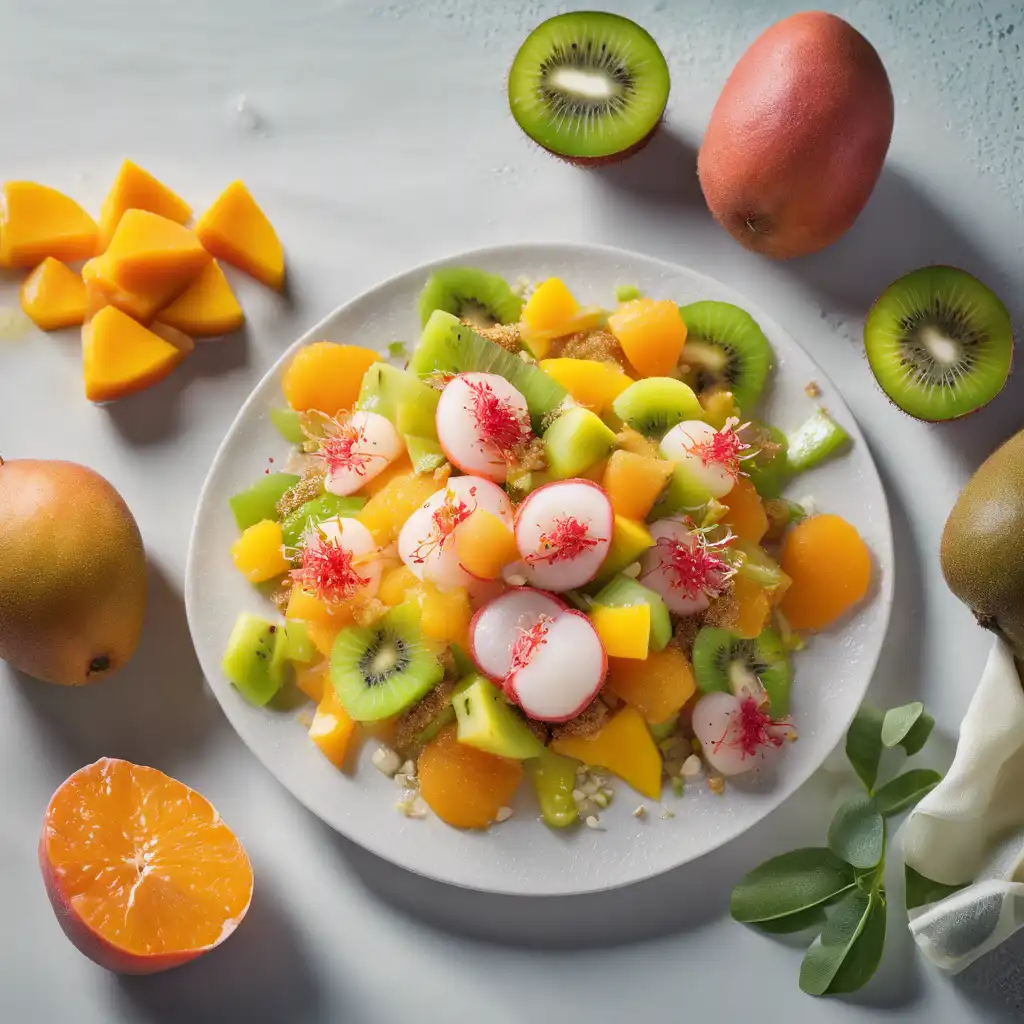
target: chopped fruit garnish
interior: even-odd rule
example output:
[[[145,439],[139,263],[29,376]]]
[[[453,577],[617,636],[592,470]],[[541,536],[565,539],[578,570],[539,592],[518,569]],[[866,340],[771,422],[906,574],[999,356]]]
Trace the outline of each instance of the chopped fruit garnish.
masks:
[[[720,498],[728,494],[741,474],[741,462],[757,453],[737,435],[738,420],[730,419],[722,430],[718,431],[703,421],[685,421],[674,426],[665,436],[661,444],[662,454],[668,459],[688,469],[697,483],[707,488],[712,497]]]
[[[677,305],[671,301],[640,298],[626,303],[608,317],[608,328],[620,343],[630,363],[644,377],[669,375],[675,370],[687,336],[687,329]]]
[[[504,682],[511,669],[514,647],[519,637],[531,630],[534,625],[543,619],[550,619],[565,608],[564,604],[549,594],[528,588],[512,588],[482,606],[473,617],[470,627],[470,641],[473,660],[479,669],[492,680]]]
[[[649,654],[651,619],[651,610],[649,605],[643,603],[632,606],[616,608],[595,606],[590,613],[593,624],[609,657],[645,660]]]
[[[500,518],[485,510],[477,508],[461,526],[456,537],[457,552],[461,566],[472,575],[484,580],[497,579],[505,567],[519,557],[513,531]]]
[[[199,274],[211,259],[194,232],[171,220],[145,210],[131,209],[124,213],[102,259],[110,269],[113,278],[129,290],[144,290],[158,286],[175,287],[180,291]]]
[[[309,730],[309,736],[329,761],[336,767],[341,768],[344,763],[351,739],[355,731],[355,723],[345,710],[337,696],[335,689],[328,679],[323,687],[322,695]]]
[[[641,562],[640,581],[662,595],[673,614],[690,615],[707,609],[709,598],[720,595],[735,572],[735,567],[720,554],[732,541],[729,535],[714,541],[708,539],[707,531],[694,529],[691,523],[676,520],[661,520],[651,525],[651,533],[656,545],[645,553]]]
[[[769,752],[780,747],[787,741],[795,738],[795,732],[788,720],[774,720],[753,696],[738,698],[730,693],[716,691],[707,694],[698,701],[693,712],[692,726],[697,738],[701,742],[704,756],[712,768],[727,776],[738,775],[757,767]]]
[[[247,528],[232,546],[232,557],[237,568],[250,582],[257,583],[268,581],[281,575],[288,570],[289,563],[283,552],[283,542],[280,524],[272,520],[265,520]]]
[[[601,415],[610,411],[615,398],[629,387],[634,381],[613,364],[594,360],[567,358],[544,359],[538,364],[542,370],[560,383],[570,394],[577,403]]]
[[[33,268],[49,256],[68,263],[95,256],[98,226],[81,207],[66,195],[46,186],[26,181],[13,181],[4,184],[0,196],[0,266]]]
[[[160,312],[160,321],[194,336],[213,337],[224,335],[239,329],[244,322],[244,314],[219,264],[212,260],[184,292]]]
[[[671,644],[659,652],[652,651],[645,660],[627,659],[610,657],[607,687],[626,703],[636,707],[650,724],[665,722],[677,714],[696,693],[696,685],[691,661],[680,648]]]
[[[322,461],[326,472],[325,489],[330,493],[340,496],[350,495],[361,489],[367,480],[372,479],[403,454],[404,446],[402,439],[390,420],[376,413],[359,411],[343,422],[332,419],[318,420],[318,431],[310,438],[318,444],[316,455]]]
[[[338,602],[350,598],[369,583],[369,578],[359,575],[354,552],[342,544],[340,539],[336,541],[328,540],[321,530],[315,529],[307,538],[301,552],[301,567],[291,570],[291,576],[295,584],[326,602]]]
[[[86,287],[80,276],[58,260],[48,256],[24,281],[20,290],[21,308],[40,329],[49,331],[82,324],[86,311]]]
[[[565,284],[559,278],[548,278],[536,287],[522,310],[522,321],[529,331],[554,336],[560,331],[567,333],[571,332],[573,322],[580,309],[579,305]]]
[[[191,215],[191,208],[187,203],[147,171],[126,159],[123,163],[114,182],[101,208],[97,252],[102,253],[106,250],[123,215],[129,209],[147,210],[180,224],[185,224]]]
[[[323,341],[307,346],[298,352],[285,372],[282,383],[283,392],[290,407],[298,412],[317,411],[328,417],[335,417],[356,405],[362,380],[367,369],[382,357],[378,352],[360,347]]]
[[[608,494],[616,514],[632,519],[641,520],[645,518],[664,489],[672,472],[672,463],[664,459],[618,449],[609,458],[602,480],[602,485]]]
[[[158,312],[167,305],[182,288],[182,282],[175,280],[152,282],[148,287],[136,289],[129,288],[115,276],[112,266],[104,255],[88,261],[82,269],[82,277],[86,288],[87,310],[87,320],[106,306],[112,305],[141,323],[149,323]]]
[[[721,522],[730,528],[734,535],[753,544],[760,544],[768,529],[768,518],[762,501],[749,478],[742,477],[736,481],[731,491],[720,500],[726,507],[727,511]]]

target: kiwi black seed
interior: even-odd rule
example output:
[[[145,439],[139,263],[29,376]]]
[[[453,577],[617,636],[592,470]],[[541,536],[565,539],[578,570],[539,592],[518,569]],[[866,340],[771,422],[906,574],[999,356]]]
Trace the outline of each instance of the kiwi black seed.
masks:
[[[1002,302],[988,287],[966,272],[950,266],[933,266],[919,269],[893,282],[874,304],[866,320],[864,334],[866,353],[877,382],[893,403],[916,418],[928,421],[948,420],[963,416],[987,404],[1001,391],[1009,375],[1014,345],[1010,317]]]
[[[514,293],[509,285],[501,276],[473,268],[443,268],[430,275],[418,299],[418,310],[424,326],[434,311],[440,308],[475,327],[488,328],[500,324],[512,324],[519,320],[523,300]]]
[[[755,679],[760,682],[768,698],[770,713],[778,719],[789,713],[789,692],[791,680],[791,669],[787,653],[778,635],[771,630],[765,630],[753,639],[744,639],[725,629],[714,627],[703,627],[693,643],[692,660],[696,683],[701,692],[724,691],[739,695]]]
[[[344,629],[339,633],[332,650],[330,665],[330,677],[340,702],[355,721],[375,721],[398,714],[415,703],[441,681],[444,673],[439,660],[424,646],[417,624],[419,610],[400,605],[369,627],[355,626]]]
[[[513,61],[508,84],[510,108],[515,119],[528,136],[552,153],[578,162],[603,161],[636,150],[653,132],[663,115],[671,82],[665,58],[651,36],[637,24],[619,15],[596,12],[571,12],[546,20],[528,36]]]
[[[687,328],[687,337],[681,358],[682,379],[699,395],[718,390],[730,391],[741,411],[750,413],[762,394],[772,363],[772,349],[760,326],[747,312],[730,303],[709,300],[692,303],[679,309]]]

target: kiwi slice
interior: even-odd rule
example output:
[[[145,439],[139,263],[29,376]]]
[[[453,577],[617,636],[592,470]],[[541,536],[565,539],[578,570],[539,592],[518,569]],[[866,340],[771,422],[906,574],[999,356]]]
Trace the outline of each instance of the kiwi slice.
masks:
[[[664,56],[651,36],[633,21],[611,13],[575,12],[559,15],[544,22],[529,35],[515,57],[509,76],[508,91],[512,115],[525,133],[539,145],[557,155],[582,161],[606,159],[637,148],[652,134],[664,112],[670,88],[670,76]]]
[[[619,394],[615,399],[612,406],[615,415],[636,430],[649,436],[662,436],[675,425],[683,421],[703,419],[704,410],[691,387],[676,379],[667,377],[650,377],[635,382]]]
[[[543,745],[511,708],[504,696],[493,684],[478,673],[459,683],[450,700],[458,723],[458,741],[497,756],[518,760],[525,760],[540,756],[544,751]]]
[[[789,693],[792,673],[787,653],[778,635],[771,630],[765,630],[752,640],[743,639],[728,630],[715,627],[705,627],[697,634],[692,651],[692,662],[697,686],[702,692],[721,691],[739,693],[750,688],[759,682],[768,697],[772,717],[783,717],[789,713]]]
[[[566,479],[580,476],[610,454],[616,443],[616,434],[593,412],[580,406],[574,406],[557,417],[544,433],[543,442],[547,460],[548,471],[552,479]]]
[[[713,390],[729,390],[742,411],[749,412],[755,406],[764,388],[772,361],[772,349],[766,337],[754,319],[745,311],[730,303],[709,300],[692,303],[679,309],[687,328],[687,337],[681,358],[681,365],[684,369],[683,378],[698,394]]]
[[[874,304],[865,322],[864,337],[869,364],[879,385],[893,403],[912,416],[927,421],[949,420],[968,414],[990,402],[1004,386],[1009,374],[1014,344],[1009,313],[995,294],[973,276],[952,266],[932,266],[913,271],[891,284]]]
[[[369,627],[355,626],[341,630],[333,646],[330,663],[330,677],[338,697],[350,716],[357,721],[374,721],[390,717],[408,708],[441,681],[444,671],[439,661],[423,643],[418,627],[419,607],[398,606]]]
[[[250,613],[243,613],[238,618],[229,638],[222,662],[223,672],[248,702],[260,707],[266,705],[283,686],[286,676],[287,637],[285,629]]]
[[[785,459],[790,471],[795,474],[814,467],[835,453],[850,440],[848,433],[824,409],[820,407],[787,438]]]
[[[488,328],[498,324],[510,324],[519,321],[523,303],[501,276],[472,268],[445,268],[430,274],[418,300],[418,312],[424,326],[434,311],[440,309],[476,327]]]
[[[780,496],[792,473],[796,471],[788,462],[789,441],[779,428],[752,420],[742,431],[741,439],[751,445],[751,457],[743,461],[743,469],[749,476],[760,498],[771,500]]]

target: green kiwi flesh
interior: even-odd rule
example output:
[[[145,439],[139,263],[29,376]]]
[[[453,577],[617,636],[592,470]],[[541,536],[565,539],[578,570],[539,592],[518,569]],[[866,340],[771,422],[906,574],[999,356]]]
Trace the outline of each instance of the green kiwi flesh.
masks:
[[[341,630],[334,644],[330,661],[330,677],[340,702],[355,721],[374,721],[390,717],[408,708],[433,688],[443,677],[443,669],[437,658],[423,645],[417,623],[419,611],[410,607],[400,606],[389,612],[370,627],[354,626]]]
[[[490,328],[497,324],[512,324],[519,320],[523,302],[501,276],[473,268],[446,268],[435,271],[428,278],[418,300],[418,308],[421,324],[425,325],[434,311],[440,309],[476,327]]]
[[[619,394],[613,402],[613,410],[616,416],[636,430],[646,435],[661,437],[676,424],[688,420],[703,419],[704,411],[692,389],[681,381],[667,377],[648,377],[635,382]]]
[[[574,12],[556,16],[542,23],[528,37],[513,60],[507,89],[512,115],[524,132],[541,146],[554,154],[583,162],[611,158],[636,149],[649,138],[660,121],[668,99],[670,78],[666,60],[650,34],[629,19],[609,13]]]
[[[687,336],[680,362],[683,380],[699,395],[716,389],[730,391],[741,410],[749,414],[762,394],[772,363],[772,349],[762,330],[750,315],[733,304],[711,300],[692,303],[679,309],[687,328]]]
[[[695,639],[692,652],[692,662],[697,686],[702,692],[721,691],[735,693],[747,685],[751,675],[758,680],[768,697],[770,714],[779,719],[789,714],[789,693],[792,673],[787,653],[777,634],[771,630],[765,630],[752,640],[743,639],[728,630],[715,627],[703,627]]]
[[[1003,387],[1009,375],[1013,348],[1012,322],[1004,305],[992,291],[967,272],[948,266],[930,266],[911,272],[890,285],[874,304],[865,322],[864,337],[869,364],[879,385],[893,403],[912,416],[927,421],[950,420],[970,413],[990,402]]]
[[[761,498],[767,500],[779,498],[793,471],[787,459],[789,440],[777,427],[752,420],[743,430],[741,436],[744,442],[750,444],[753,454],[744,462],[743,467]]]

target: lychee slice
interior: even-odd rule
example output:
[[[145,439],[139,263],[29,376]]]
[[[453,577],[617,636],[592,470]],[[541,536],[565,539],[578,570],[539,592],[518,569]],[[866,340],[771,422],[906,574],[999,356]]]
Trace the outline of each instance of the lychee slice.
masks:
[[[506,681],[506,691],[530,718],[548,722],[563,722],[572,719],[590,704],[603,684],[607,669],[607,658],[600,640],[589,619],[578,610],[562,610],[551,619],[542,619],[529,631],[521,634],[513,651],[511,671]]]
[[[722,553],[727,541],[709,541],[703,532],[694,529],[688,521],[673,519],[655,521],[649,528],[655,543],[641,558],[640,581],[663,597],[670,612],[680,616],[697,614],[707,609],[711,598],[721,594],[735,571]]]
[[[715,691],[702,696],[693,709],[692,726],[695,735],[701,743],[703,756],[711,767],[726,776],[735,776],[761,766],[770,754],[796,735],[793,726],[786,720],[776,721],[750,696],[739,698],[730,693]]]
[[[508,590],[481,607],[471,620],[469,632],[472,657],[479,670],[493,680],[503,683],[510,670],[514,647],[521,634],[531,629],[544,617],[552,618],[567,607],[559,599],[538,590],[520,587]]]
[[[515,537],[527,582],[539,588],[559,592],[583,586],[595,577],[610,548],[613,522],[612,506],[604,488],[581,478],[549,483],[532,492],[519,507],[516,518]]]
[[[740,473],[740,458],[749,447],[740,440],[734,429],[738,422],[731,418],[720,431],[702,421],[683,421],[670,429],[661,442],[661,452],[666,459],[685,466],[691,473],[695,481],[704,486],[714,498],[721,498],[731,491]]]
[[[490,512],[512,529],[513,515],[511,502],[503,490],[491,481],[477,476],[451,477],[445,488],[436,492],[407,519],[400,532],[398,540],[399,557],[418,578],[444,588],[469,586],[474,579],[460,566],[454,536],[455,531],[478,507]]]
[[[391,421],[378,413],[357,411],[343,424],[332,427],[320,441],[318,455],[326,469],[325,490],[339,496],[347,496],[356,492],[405,452],[404,442]]]
[[[501,484],[506,480],[509,466],[524,443],[532,437],[527,403],[522,394],[502,376],[490,373],[464,373],[454,377],[446,384],[437,406],[435,423],[439,441],[449,461],[462,472],[482,476]]]
[[[304,536],[300,556],[302,564],[292,572],[293,579],[306,590],[329,602],[372,597],[377,593],[382,572],[381,554],[371,533],[361,522],[353,518],[338,517],[309,527]]]

